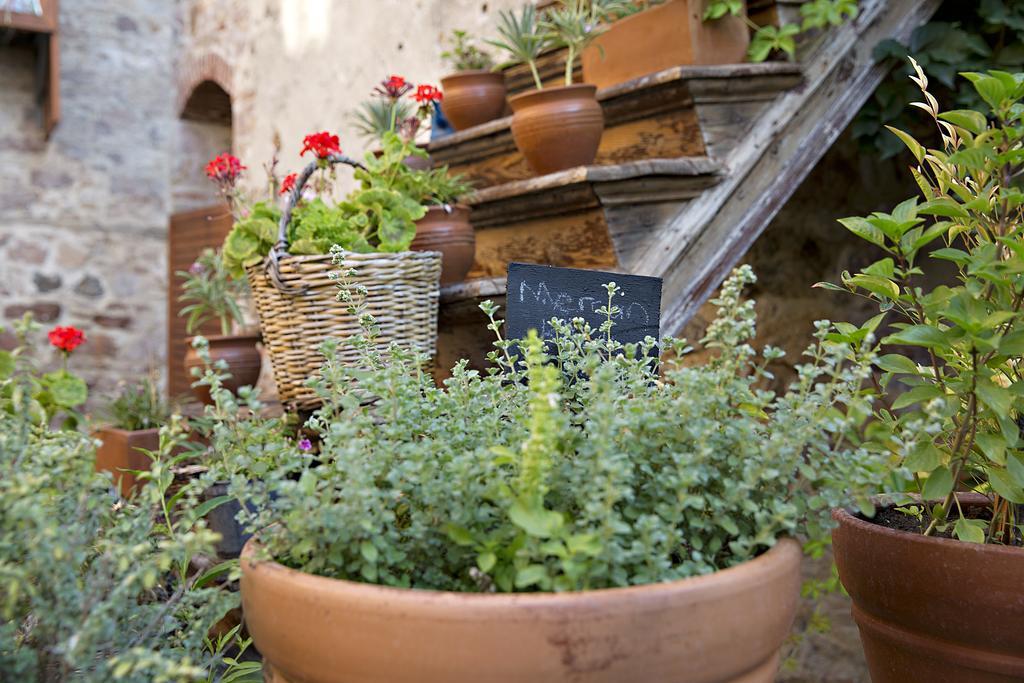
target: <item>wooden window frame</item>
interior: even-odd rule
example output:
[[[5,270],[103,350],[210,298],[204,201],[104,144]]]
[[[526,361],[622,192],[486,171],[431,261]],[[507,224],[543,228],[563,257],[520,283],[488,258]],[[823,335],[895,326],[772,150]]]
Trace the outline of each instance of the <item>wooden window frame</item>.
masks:
[[[60,119],[61,102],[60,97],[60,46],[59,23],[59,0],[39,0],[43,15],[30,14],[5,10],[6,2],[0,0],[0,28],[8,28],[41,36],[38,57],[42,72],[41,76],[44,129],[48,140]]]

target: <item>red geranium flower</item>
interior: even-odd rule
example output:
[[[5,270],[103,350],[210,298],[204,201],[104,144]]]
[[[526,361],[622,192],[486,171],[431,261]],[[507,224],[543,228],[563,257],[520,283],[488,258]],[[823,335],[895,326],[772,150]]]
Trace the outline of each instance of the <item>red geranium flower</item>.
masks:
[[[440,102],[443,98],[443,93],[435,86],[423,84],[418,86],[414,95],[414,99],[421,104],[427,104],[433,102]]]
[[[48,338],[51,344],[65,353],[70,353],[87,340],[84,334],[81,330],[71,326],[64,327],[60,326],[55,326],[48,334]]]
[[[209,178],[215,182],[229,186],[233,185],[246,167],[242,165],[238,158],[228,153],[224,153],[213,158],[206,166],[206,173]]]
[[[288,193],[292,191],[294,187],[297,177],[297,173],[291,173],[286,175],[282,182],[279,194],[283,195]]]
[[[300,155],[305,155],[307,151],[312,152],[320,159],[326,158],[332,154],[341,154],[339,137],[326,131],[322,131],[317,133],[305,136],[303,143],[303,148]]]
[[[408,83],[404,77],[392,75],[386,80],[382,81],[380,85],[374,91],[380,95],[394,100],[398,99],[408,92],[413,88],[412,84]]]

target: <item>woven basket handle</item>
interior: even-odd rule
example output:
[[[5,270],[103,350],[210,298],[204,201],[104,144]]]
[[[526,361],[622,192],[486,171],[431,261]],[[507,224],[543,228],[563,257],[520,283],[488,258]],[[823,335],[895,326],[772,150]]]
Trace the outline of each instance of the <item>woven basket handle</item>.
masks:
[[[278,240],[271,249],[265,264],[265,272],[275,287],[280,291],[287,294],[303,294],[308,289],[304,286],[296,288],[288,285],[282,281],[280,273],[280,257],[288,255],[288,246],[287,229],[292,217],[293,209],[301,197],[302,191],[312,175],[320,166],[319,159],[309,163],[299,174],[293,187],[286,196],[278,228]],[[352,158],[338,154],[334,154],[324,158],[329,166],[343,164],[356,168],[365,170],[365,166]]]

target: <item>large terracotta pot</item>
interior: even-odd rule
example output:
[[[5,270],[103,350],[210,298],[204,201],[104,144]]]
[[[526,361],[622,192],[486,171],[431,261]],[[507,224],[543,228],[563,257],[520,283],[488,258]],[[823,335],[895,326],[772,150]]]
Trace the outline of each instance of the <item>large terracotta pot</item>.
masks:
[[[224,381],[224,387],[236,394],[241,386],[255,386],[261,373],[262,359],[257,346],[260,340],[260,335],[246,335],[208,336],[210,361],[224,360],[227,364],[229,377]],[[192,374],[192,368],[204,369],[204,363],[192,346],[190,337],[184,360],[184,367],[190,381],[194,381]],[[213,405],[208,386],[196,386],[191,388],[196,398],[205,405]]]
[[[501,117],[504,113],[506,105],[506,87],[503,73],[484,70],[475,70],[455,73],[440,79],[444,96],[442,107],[445,116],[456,130],[463,130]]]
[[[929,537],[886,528],[840,510],[833,513],[840,526],[833,532],[834,554],[841,580],[853,601],[852,613],[859,629],[873,683],[908,683],[919,681],[934,683],[1021,683],[1024,679],[1024,548],[974,544],[948,539]],[[988,505],[982,496],[961,495],[961,506]]]
[[[703,15],[708,0],[670,0],[665,3],[615,22],[582,53],[583,80],[600,88],[612,86],[676,66],[739,63],[745,61],[749,40],[749,31],[742,17],[726,16],[716,20],[704,21]]]
[[[426,215],[416,223],[416,235],[409,249],[415,251],[440,251],[442,255],[441,285],[453,284],[463,281],[473,264],[475,255],[475,233],[469,219],[469,208],[463,205],[447,206],[430,206]]]
[[[101,441],[101,445],[97,448],[95,464],[96,471],[111,471],[122,496],[127,497],[133,494],[139,486],[136,475],[129,471],[149,471],[152,460],[140,450],[155,451],[159,448],[159,429],[154,429],[131,431],[109,427],[97,430],[95,437]]]
[[[255,562],[256,545],[250,540],[242,554],[241,593],[246,622],[274,683],[587,683],[769,683],[775,679],[780,648],[792,625],[799,594],[801,550],[795,541],[783,540],[767,553],[745,564],[705,576],[661,584],[573,593],[472,594],[391,588],[308,575],[269,561]]]
[[[509,103],[513,112],[511,131],[517,147],[537,174],[545,174],[592,163],[596,156],[604,127],[603,111],[596,99],[596,87],[588,84],[575,85],[531,90],[511,97]]]

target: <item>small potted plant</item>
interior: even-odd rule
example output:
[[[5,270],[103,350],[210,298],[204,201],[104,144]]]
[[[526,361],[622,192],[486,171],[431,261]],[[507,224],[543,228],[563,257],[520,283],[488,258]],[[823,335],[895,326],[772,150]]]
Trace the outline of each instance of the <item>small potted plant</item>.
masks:
[[[470,221],[470,208],[459,201],[472,191],[472,186],[460,175],[451,175],[445,166],[424,173],[419,178],[422,203],[427,206],[426,214],[416,222],[416,235],[409,248],[415,251],[438,251],[442,253],[441,285],[462,282],[474,263],[475,253],[475,232]]]
[[[176,274],[183,279],[181,301],[188,304],[178,314],[186,317],[187,334],[195,334],[203,324],[210,320],[218,321],[220,334],[205,337],[212,363],[225,362],[231,377],[224,383],[230,390],[237,391],[241,386],[253,386],[258,380],[262,364],[261,355],[257,347],[260,340],[260,334],[234,334],[235,329],[245,327],[245,319],[238,302],[247,295],[248,289],[245,280],[231,275],[219,251],[207,248],[187,271],[180,271]],[[195,377],[205,364],[194,347],[194,336],[190,341],[184,360],[185,371]],[[193,385],[193,394],[204,404],[210,405],[211,401],[208,387],[200,383]]]
[[[267,434],[261,422],[226,411],[223,435],[211,445],[228,466],[262,475],[235,474],[231,492],[254,503],[245,523],[258,534],[242,554],[242,594],[246,622],[274,680],[328,682],[344,670],[353,680],[470,682],[481,679],[534,682],[772,680],[796,610],[800,581],[800,539],[817,548],[827,538],[834,501],[868,501],[881,463],[846,437],[870,407],[858,388],[870,372],[870,356],[827,340],[824,326],[797,381],[784,396],[761,389],[767,361],[780,355],[768,348],[763,363],[747,343],[754,332],[753,307],[740,296],[753,273],[744,267],[723,287],[720,316],[703,341],[717,353],[707,365],[671,364],[659,372],[653,339],[624,347],[613,340],[619,290],[610,282],[599,330],[580,321],[552,321],[548,346],[537,337],[496,343],[491,372],[479,373],[460,363],[442,389],[417,368],[421,359],[398,348],[380,352],[365,306],[354,305],[349,313],[364,320],[364,334],[352,342],[364,356],[356,369],[337,361],[342,345],[330,341],[317,387],[326,402],[306,425],[320,438],[315,461],[294,445],[237,446],[239,433]],[[686,342],[666,339],[661,347],[685,354]],[[495,332],[502,328],[490,303],[483,307]],[[341,296],[357,303],[361,298],[343,283]]]
[[[882,311],[872,325],[889,324],[891,333],[881,339],[879,405],[870,432],[874,448],[896,460],[893,478],[903,481],[907,494],[881,501],[875,515],[838,510],[834,544],[840,579],[849,594],[874,683],[933,680],[991,683],[1024,679],[1024,602],[1020,585],[1024,574],[1024,451],[1021,430],[1024,401],[1021,361],[1024,351],[1022,201],[1018,179],[1024,170],[1024,147],[1020,137],[1024,75],[997,71],[966,74],[988,111],[958,110],[941,112],[935,98],[928,93],[925,73],[913,62],[924,101],[913,104],[929,113],[938,129],[942,147],[932,150],[905,132],[890,128],[908,147],[916,162],[911,171],[923,194],[899,204],[892,212],[841,220],[848,229],[885,252],[883,258],[854,275],[845,274],[841,288],[878,302]]]
[[[511,10],[500,13],[499,38],[488,42],[508,53],[511,59],[501,67],[523,62],[529,66],[536,88],[511,97],[508,102],[513,112],[511,130],[516,146],[536,173],[545,174],[592,163],[596,156],[604,128],[603,110],[596,99],[596,87],[591,84],[573,84],[573,68],[582,51],[600,32],[599,26],[604,14],[601,4],[583,0],[567,0],[563,5],[547,10],[541,17],[533,5],[526,5],[517,13]],[[540,54],[549,47],[564,47],[568,49],[563,86],[545,88],[538,73],[536,62]]]
[[[669,68],[682,65],[739,63],[744,61],[750,40],[745,18],[745,3],[734,0],[666,0],[662,2],[611,2],[616,6],[607,18],[613,23],[584,50],[582,57],[583,80],[601,89]]]
[[[450,64],[453,72],[440,80],[445,97],[443,109],[446,116],[456,130],[463,130],[502,117],[506,106],[506,88],[503,74],[493,70],[493,59],[473,42],[464,30],[454,30],[451,38],[452,48],[442,53],[442,58]]]
[[[134,492],[138,484],[135,472],[149,470],[151,459],[145,452],[156,452],[159,447],[159,428],[169,420],[171,409],[164,399],[155,376],[150,376],[138,384],[122,386],[118,395],[111,401],[106,410],[106,425],[94,433],[101,443],[96,452],[96,470],[112,472],[122,496],[127,497]]]

